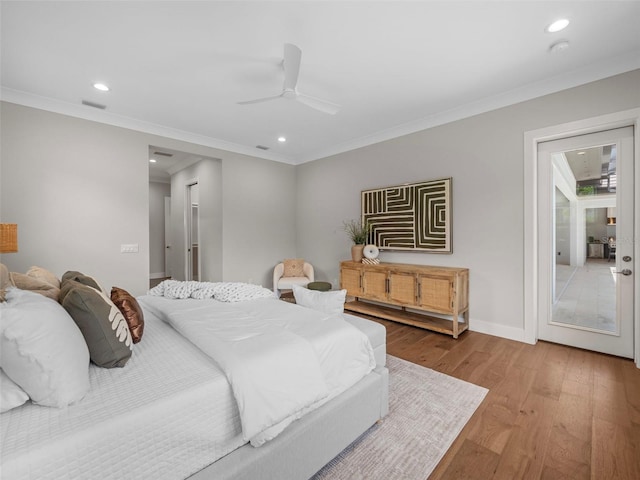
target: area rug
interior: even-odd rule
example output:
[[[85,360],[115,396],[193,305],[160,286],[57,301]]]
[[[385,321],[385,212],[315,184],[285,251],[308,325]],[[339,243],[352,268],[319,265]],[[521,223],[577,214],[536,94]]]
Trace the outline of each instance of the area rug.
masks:
[[[487,394],[486,389],[389,355],[386,362],[390,372],[390,412],[380,423],[373,426],[314,476],[312,480],[388,480],[426,480]]]

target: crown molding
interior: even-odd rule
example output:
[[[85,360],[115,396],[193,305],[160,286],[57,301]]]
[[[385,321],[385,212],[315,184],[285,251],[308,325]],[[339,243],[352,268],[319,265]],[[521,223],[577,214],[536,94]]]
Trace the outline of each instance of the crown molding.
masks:
[[[2,101],[92,121],[142,132],[235,153],[293,165],[295,160],[283,156],[272,154],[268,152],[238,144],[165,126],[143,121],[101,110],[85,105],[79,105],[8,88],[2,86],[0,98]]]
[[[516,89],[428,116],[368,135],[319,150],[298,158],[292,158],[214,138],[135,119],[92,108],[84,105],[78,105],[3,87],[1,91],[1,99],[8,102],[147,133],[205,146],[221,150],[293,165],[298,165],[365,147],[480,114],[596,81],[640,68],[640,55],[636,51],[623,55],[538,82],[532,83]]]
[[[480,114],[572,88],[638,69],[640,68],[640,53],[636,51],[630,53],[610,59],[600,63],[571,71],[565,74],[526,85],[522,87],[438,113],[410,122],[318,151],[298,160],[297,165],[339,154],[421,131]]]

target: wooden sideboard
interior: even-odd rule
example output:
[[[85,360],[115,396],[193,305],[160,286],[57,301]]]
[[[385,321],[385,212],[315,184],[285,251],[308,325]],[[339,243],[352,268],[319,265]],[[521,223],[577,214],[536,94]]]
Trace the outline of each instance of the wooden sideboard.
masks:
[[[383,263],[371,265],[344,260],[341,264],[340,278],[341,288],[347,290],[347,295],[355,299],[345,303],[345,310],[361,313],[411,325],[451,335],[455,338],[469,327],[469,307],[468,303],[469,271],[465,268],[442,267],[391,263]],[[426,313],[433,313],[444,317],[431,316]]]

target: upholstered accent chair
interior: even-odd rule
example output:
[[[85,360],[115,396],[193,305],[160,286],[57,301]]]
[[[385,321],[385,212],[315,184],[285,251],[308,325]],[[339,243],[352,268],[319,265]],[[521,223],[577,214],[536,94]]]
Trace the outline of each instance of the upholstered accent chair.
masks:
[[[273,289],[279,298],[283,290],[288,291],[292,289],[293,284],[306,287],[309,283],[314,281],[314,269],[312,265],[302,259],[286,259],[275,266],[273,273]]]

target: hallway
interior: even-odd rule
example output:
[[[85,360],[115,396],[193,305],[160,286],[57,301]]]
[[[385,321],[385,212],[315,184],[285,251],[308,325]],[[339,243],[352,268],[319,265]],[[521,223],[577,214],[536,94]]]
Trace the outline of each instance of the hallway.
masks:
[[[553,321],[568,324],[610,332],[616,332],[616,285],[615,262],[609,262],[605,259],[588,259],[583,267],[572,267],[565,265],[556,265],[556,296],[557,300],[553,306]]]

